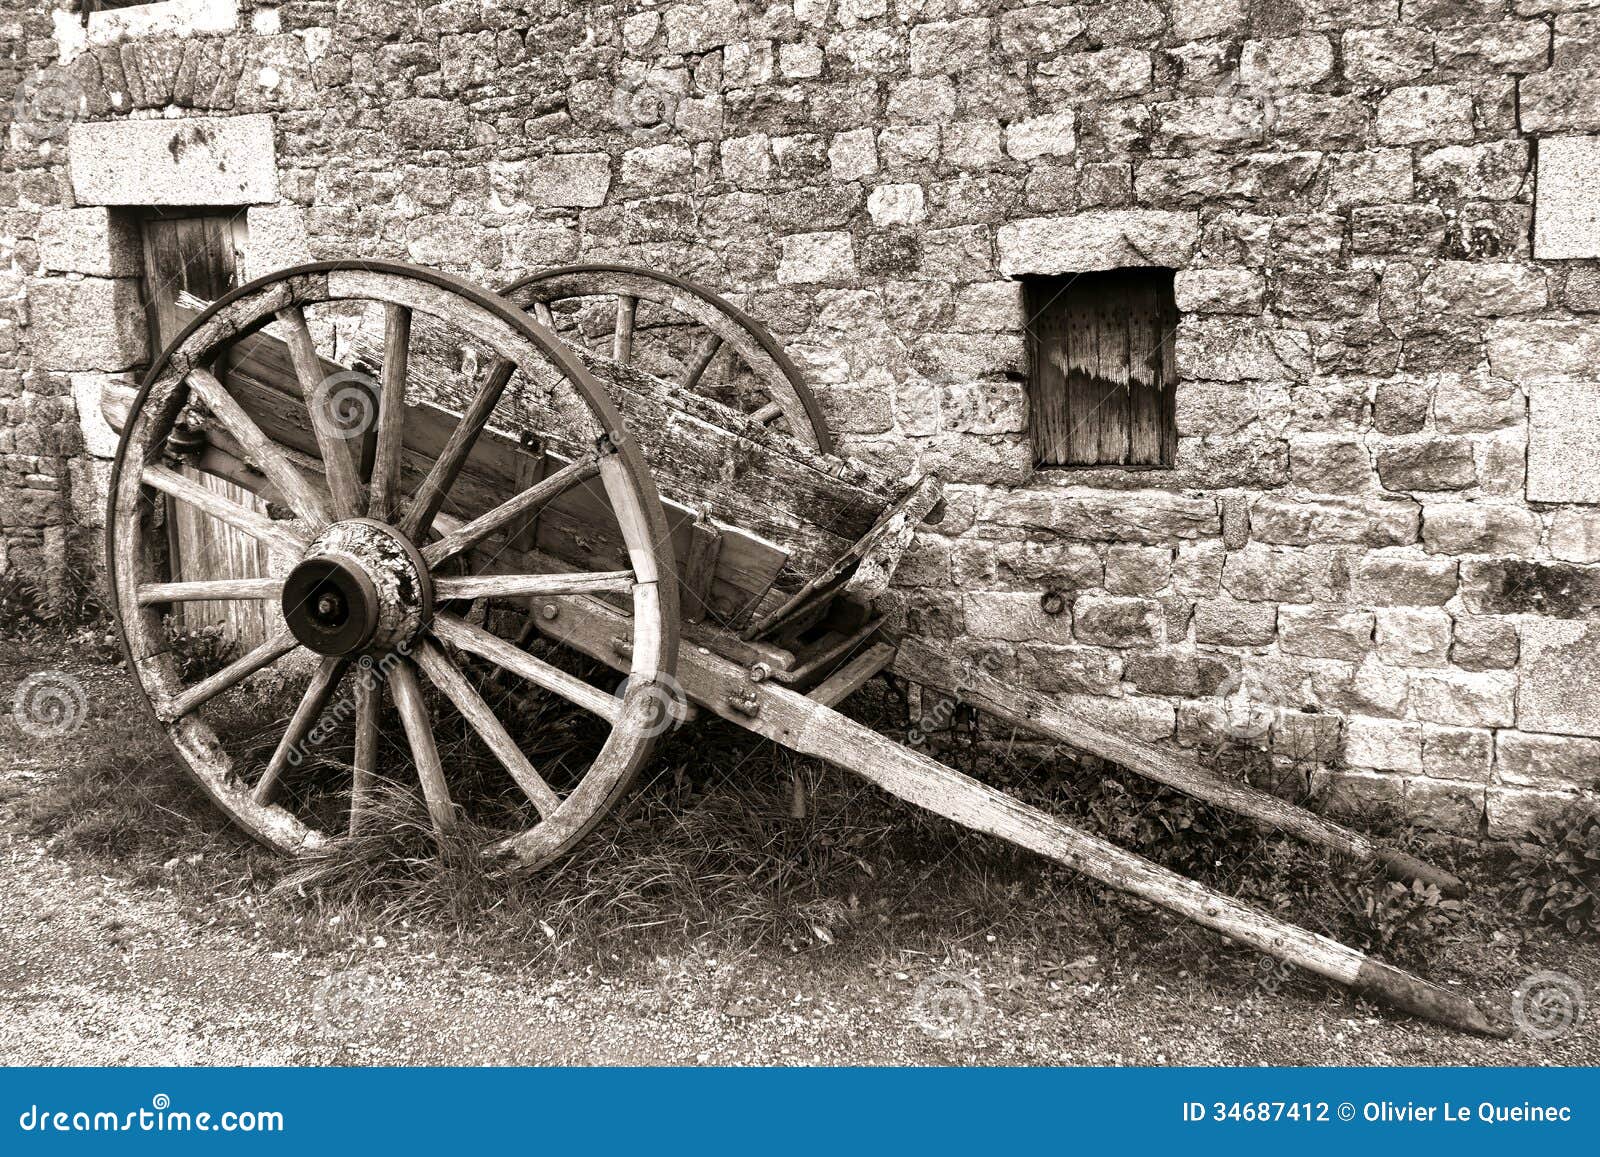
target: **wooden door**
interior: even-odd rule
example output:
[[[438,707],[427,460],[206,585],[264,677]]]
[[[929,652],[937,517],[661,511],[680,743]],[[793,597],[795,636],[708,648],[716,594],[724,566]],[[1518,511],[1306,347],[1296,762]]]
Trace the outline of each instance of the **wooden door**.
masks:
[[[1029,280],[1027,291],[1031,364],[1030,395],[1036,463],[1042,467],[1171,466],[1176,448],[1175,396],[1176,380],[1172,347],[1177,320],[1171,269],[1128,269]]]
[[[177,309],[179,295],[186,292],[206,301],[215,300],[239,284],[244,225],[243,213],[212,214],[190,212],[152,214],[143,221],[144,295],[153,348],[166,348],[193,315]],[[259,541],[210,519],[186,504],[168,503],[169,544],[174,554],[174,578],[179,581],[262,576],[270,573],[270,559]],[[263,640],[280,615],[276,607],[266,602],[197,602],[174,605],[174,614],[186,630],[219,624],[225,637],[247,647]],[[252,509],[264,510],[264,505],[251,493],[229,482],[185,468],[183,472],[209,489]]]

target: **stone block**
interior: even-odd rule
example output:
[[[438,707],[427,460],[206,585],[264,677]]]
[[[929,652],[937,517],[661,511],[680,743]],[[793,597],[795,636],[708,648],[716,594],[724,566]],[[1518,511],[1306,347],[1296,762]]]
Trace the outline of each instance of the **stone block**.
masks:
[[[1186,379],[1224,381],[1305,381],[1312,369],[1311,337],[1304,330],[1275,328],[1254,319],[1223,317],[1188,317],[1180,320],[1175,351],[1180,374]]]
[[[1347,720],[1344,759],[1352,767],[1419,774],[1423,773],[1422,738],[1422,725],[1412,722],[1355,716]]]
[[[1232,596],[1254,602],[1313,603],[1331,596],[1331,565],[1328,555],[1301,550],[1273,550],[1260,546],[1252,545],[1244,549],[1230,552],[1224,564],[1223,586]]]
[[[1196,698],[1213,696],[1236,684],[1240,665],[1235,656],[1203,653],[1188,647],[1167,647],[1128,656],[1124,664],[1123,678],[1145,694]]]
[[[1073,112],[1067,111],[1026,118],[1007,125],[1004,136],[1006,153],[1015,160],[1032,161],[1042,157],[1072,155],[1076,150],[1075,117]]]
[[[1600,503],[1600,385],[1547,382],[1531,384],[1527,463],[1526,494],[1529,501]]]
[[[1552,517],[1548,542],[1550,552],[1555,558],[1576,563],[1590,563],[1600,561],[1600,511],[1578,507],[1557,508]]]
[[[1285,606],[1280,608],[1278,623],[1279,646],[1285,653],[1317,658],[1361,661],[1373,646],[1374,614],[1363,611],[1351,611],[1338,608]]]
[[[1519,383],[1544,382],[1568,379],[1593,383],[1595,365],[1600,363],[1600,319],[1578,320],[1508,320],[1494,324],[1488,333],[1487,352],[1492,370],[1497,376]]]
[[[1395,491],[1438,491],[1464,489],[1478,480],[1471,441],[1457,437],[1440,437],[1380,447],[1376,455],[1376,468],[1383,487]]]
[[[132,368],[148,359],[148,335],[137,279],[91,279],[79,280],[51,279],[36,281],[30,287],[30,309],[36,364],[40,369],[74,371],[118,371]]]
[[[1377,546],[1405,545],[1416,541],[1419,523],[1419,506],[1410,500],[1364,499],[1330,497],[1314,500],[1265,495],[1255,501],[1251,509],[1252,534],[1257,541],[1276,544],[1306,546],[1330,543],[1344,543]]]
[[[784,284],[843,283],[853,281],[857,272],[851,233],[841,231],[797,234],[785,237],[781,240],[781,257],[777,275],[779,282]]]
[[[1524,621],[1519,628],[1521,652],[1517,672],[1520,677],[1517,695],[1517,726],[1524,731],[1600,737],[1600,623],[1537,618]]]
[[[279,197],[272,117],[264,113],[235,117],[73,123],[68,134],[69,167],[74,199],[81,205],[225,206],[273,202]]]
[[[1588,617],[1600,608],[1600,569],[1557,562],[1508,559],[1463,562],[1461,578],[1461,598],[1468,609],[1478,614],[1533,614],[1572,619]]]
[[[1454,624],[1454,637],[1449,656],[1451,663],[1464,669],[1475,671],[1512,668],[1516,664],[1519,652],[1519,644],[1515,626],[1507,620],[1462,615],[1456,618]]]
[[[1455,595],[1457,586],[1457,564],[1452,560],[1426,560],[1370,554],[1358,558],[1351,567],[1350,595],[1352,602],[1376,607],[1402,605],[1421,606],[1442,605]]]
[[[1419,825],[1441,831],[1477,836],[1483,824],[1486,791],[1482,786],[1427,779],[1406,779],[1402,807],[1407,816]]]
[[[574,153],[537,158],[529,162],[523,172],[523,196],[529,204],[539,208],[594,208],[604,204],[611,185],[611,157],[603,153]]]
[[[1562,735],[1532,734],[1518,730],[1502,730],[1496,734],[1496,771],[1504,782],[1519,786],[1563,790],[1600,790],[1600,740]]]
[[[136,389],[138,383],[134,376],[125,374],[74,373],[70,378],[73,397],[76,405],[84,450],[94,458],[109,459],[115,457],[120,434],[108,424],[102,412],[101,404],[104,391],[108,386],[122,390]]]
[[[1374,642],[1377,655],[1382,662],[1397,666],[1424,667],[1444,667],[1448,665],[1451,639],[1452,622],[1449,614],[1441,608],[1394,607],[1377,609]]]
[[[1172,550],[1166,547],[1115,544],[1106,549],[1104,583],[1109,593],[1125,595],[1153,595],[1165,589],[1172,580]]]
[[[1542,534],[1542,523],[1538,516],[1524,507],[1483,503],[1440,503],[1423,506],[1422,539],[1429,553],[1456,554],[1530,555],[1536,551]]]
[[[1539,260],[1600,257],[1600,136],[1579,137],[1547,137],[1539,141],[1535,209],[1534,253]]]
[[[1417,669],[1410,674],[1409,697],[1412,710],[1418,720],[1452,726],[1485,728],[1513,726],[1517,718],[1518,680],[1512,672],[1465,672],[1448,669],[1443,670]]]
[[[1043,608],[1040,593],[1033,591],[1015,592],[969,592],[963,596],[965,614],[968,633],[975,638],[998,639],[1020,642],[1043,642],[1069,645],[1073,640],[1072,617],[1069,613],[1048,614]]]
[[[1241,268],[1208,268],[1179,271],[1175,276],[1174,287],[1177,308],[1183,313],[1258,314],[1262,311],[1265,291],[1265,280],[1259,272]]]
[[[1073,630],[1081,642],[1110,646],[1137,646],[1157,643],[1162,640],[1164,619],[1161,604],[1151,599],[1113,596],[1082,596],[1073,603]]]
[[[1471,141],[1475,135],[1472,97],[1463,89],[1447,86],[1420,86],[1393,90],[1379,102],[1377,113],[1376,129],[1379,140],[1386,144],[1397,145]]]
[[[1578,797],[1571,793],[1503,788],[1489,793],[1487,834],[1491,839],[1506,840],[1524,837],[1533,826],[1555,815],[1571,805]]]
[[[1196,214],[1150,210],[1101,210],[1064,217],[1032,218],[1003,224],[996,233],[1001,272],[1009,276],[1025,274],[1055,274],[1103,270],[1132,266],[1187,267],[1200,237]]]
[[[43,271],[54,273],[76,273],[101,277],[137,277],[143,270],[142,244],[137,224],[132,218],[103,207],[49,209],[40,215],[38,227],[39,260]]]
[[[1556,68],[1523,78],[1518,87],[1518,109],[1521,130],[1526,133],[1600,132],[1600,66],[1591,64],[1580,67]]]
[[[1199,600],[1195,605],[1193,619],[1197,643],[1234,646],[1258,646],[1270,644],[1276,636],[1278,609],[1277,604],[1221,598]]]
[[[1221,529],[1216,500],[1151,490],[1140,494],[1135,502],[1124,494],[1029,490],[995,494],[980,501],[979,521],[1068,539],[1155,544],[1212,536]]]
[[[986,65],[989,60],[993,35],[993,20],[981,17],[933,22],[913,27],[910,37],[911,70],[914,75],[924,76],[966,71]]]
[[[312,261],[308,237],[305,210],[298,205],[275,205],[271,206],[252,206],[247,210],[244,260],[247,277],[253,279],[274,271]]]

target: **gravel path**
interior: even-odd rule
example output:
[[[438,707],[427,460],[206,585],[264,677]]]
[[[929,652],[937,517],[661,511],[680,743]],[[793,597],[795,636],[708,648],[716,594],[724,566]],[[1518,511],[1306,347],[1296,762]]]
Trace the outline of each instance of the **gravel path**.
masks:
[[[691,951],[645,962],[625,980],[476,958],[469,948],[420,949],[401,936],[373,938],[334,956],[276,949],[238,924],[214,922],[182,887],[136,882],[122,865],[60,856],[11,821],[15,803],[50,787],[72,753],[21,735],[9,717],[0,717],[0,1015],[0,1053],[12,1064],[179,1065],[302,1064],[1253,1064],[1260,1063],[1593,1064],[1600,1061],[1593,1017],[1559,1042],[1483,1042],[1401,1017],[1387,1017],[1332,992],[1195,980],[1170,961],[1112,960],[1102,975],[1018,988],[1005,943],[988,944],[959,974],[936,974],[936,961],[915,966],[866,961],[845,951],[801,953],[775,947],[732,959],[712,959]],[[1555,942],[1529,963],[1570,972],[1600,996],[1600,952]],[[19,665],[0,659],[0,692],[8,703]],[[111,689],[120,675],[101,669],[95,676]]]

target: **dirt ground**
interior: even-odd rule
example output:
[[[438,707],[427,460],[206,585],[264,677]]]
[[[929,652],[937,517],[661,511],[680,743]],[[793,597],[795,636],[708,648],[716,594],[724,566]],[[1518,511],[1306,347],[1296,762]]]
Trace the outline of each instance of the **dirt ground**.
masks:
[[[76,762],[147,732],[121,670],[55,648],[0,644],[0,847],[0,1052],[9,1064],[168,1065],[341,1064],[1049,1064],[1462,1064],[1600,1064],[1594,1017],[1600,998],[1600,951],[1555,938],[1494,938],[1453,946],[1442,974],[1467,990],[1503,1002],[1519,976],[1550,969],[1575,977],[1589,995],[1589,1017],[1559,1040],[1483,1041],[1379,1010],[1322,986],[1194,965],[1209,949],[1188,934],[1087,962],[1050,977],[1018,977],[1018,957],[1003,936],[986,935],[951,960],[780,944],[718,955],[692,945],[617,969],[571,968],[415,935],[415,929],[316,930],[302,945],[219,914],[215,906],[254,889],[253,880],[213,879],[208,901],[176,861],[158,872],[64,848],[16,819],[30,801],[57,788]],[[88,692],[88,718],[69,735],[44,739],[22,732],[9,712],[15,690],[29,674],[66,668]],[[268,897],[274,923],[317,917],[290,897]]]

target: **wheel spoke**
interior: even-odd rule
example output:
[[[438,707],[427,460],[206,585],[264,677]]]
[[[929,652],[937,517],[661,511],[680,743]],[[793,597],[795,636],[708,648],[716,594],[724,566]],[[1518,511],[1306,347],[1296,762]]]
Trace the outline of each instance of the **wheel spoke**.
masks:
[[[399,525],[401,531],[414,541],[424,538],[487,421],[516,368],[516,363],[501,356],[491,365],[486,380],[472,401],[413,497]]]
[[[265,577],[161,583],[154,582],[140,584],[137,591],[139,605],[210,600],[272,600],[280,597],[283,583],[281,579]]]
[[[294,649],[299,644],[288,631],[280,631],[216,673],[188,688],[179,694],[156,704],[156,716],[164,722],[171,722],[181,718],[274,662]]]
[[[240,445],[247,462],[267,477],[283,500],[301,518],[318,530],[327,525],[329,515],[320,495],[300,471],[291,463],[277,444],[269,438],[215,376],[201,367],[190,370],[188,382],[191,389]]]
[[[432,568],[469,549],[509,523],[529,515],[568,489],[595,476],[599,471],[598,457],[592,454],[580,458],[498,506],[470,521],[425,547],[422,552],[425,562]]]
[[[508,642],[453,615],[438,614],[432,624],[433,633],[444,642],[485,659],[614,723],[620,713],[620,701],[613,695],[594,687],[548,663],[518,649]]]
[[[560,799],[538,773],[502,725],[489,705],[463,675],[454,662],[434,643],[424,639],[415,653],[416,662],[429,679],[456,707],[529,798],[542,818],[548,818],[560,807]]]
[[[629,364],[632,360],[632,347],[636,320],[637,298],[622,293],[617,299],[612,355],[613,359],[624,364]]]
[[[602,572],[575,572],[532,574],[490,574],[462,577],[441,577],[434,580],[436,600],[441,601],[501,597],[577,595],[610,592],[627,592],[634,586],[635,576],[631,570]]]
[[[378,440],[371,481],[368,516],[387,522],[399,493],[402,461],[405,387],[408,373],[412,313],[408,307],[392,304],[387,306],[378,426]]]
[[[323,462],[336,516],[341,519],[356,517],[362,510],[361,489],[351,441],[341,435],[321,394],[326,375],[303,311],[299,306],[290,306],[277,312],[277,318],[288,333],[287,344]]]
[[[377,751],[382,703],[382,682],[376,666],[358,670],[355,687],[356,715],[349,832],[352,836],[358,834],[369,810],[376,776]]]
[[[305,690],[304,694],[252,794],[255,801],[263,804],[270,803],[275,794],[282,774],[289,765],[299,763],[304,757],[302,745],[321,715],[349,664],[349,659],[325,657]]]
[[[720,335],[712,334],[695,359],[688,367],[680,385],[687,389],[694,389],[723,345],[723,339]]]
[[[454,830],[457,823],[456,810],[449,794],[426,705],[413,667],[405,660],[392,666],[389,675],[389,682],[413,756],[426,804],[435,829],[442,833]]]
[[[783,412],[780,406],[775,402],[771,402],[751,413],[750,419],[764,425],[769,424],[782,416]]]
[[[264,514],[249,509],[164,466],[152,464],[144,467],[141,479],[145,484],[188,504],[277,550],[296,556],[304,551],[306,541],[274,522]]]

